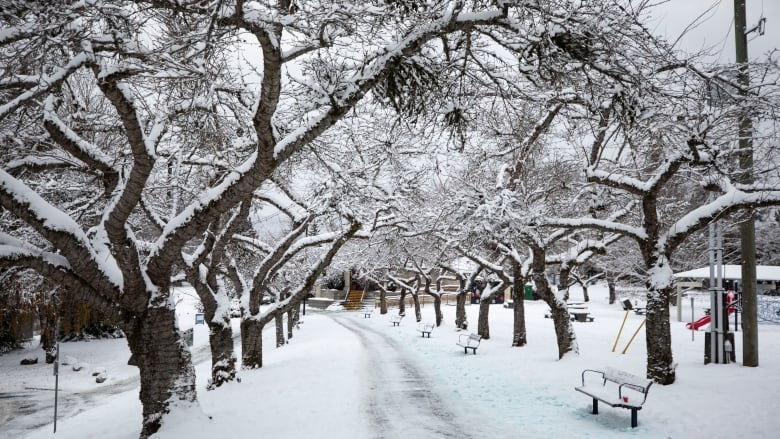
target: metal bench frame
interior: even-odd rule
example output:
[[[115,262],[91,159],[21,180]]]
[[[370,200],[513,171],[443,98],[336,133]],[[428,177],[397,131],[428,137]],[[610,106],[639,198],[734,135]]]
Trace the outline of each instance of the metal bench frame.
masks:
[[[642,407],[646,401],[648,392],[653,382],[652,380],[642,378],[626,372],[607,367],[602,370],[585,369],[582,373],[582,386],[575,387],[576,390],[591,397],[593,402],[592,409],[592,414],[598,414],[598,402],[601,401],[612,407],[621,408],[625,408],[631,410],[631,427],[635,428],[638,423],[637,419],[638,417],[637,413]],[[601,386],[586,386],[585,381],[585,376],[587,372],[601,375],[602,382]],[[638,403],[628,400],[628,396],[623,394],[624,389],[629,389],[642,395],[642,401]],[[607,381],[617,384],[617,399],[610,395],[611,391],[606,386]]]

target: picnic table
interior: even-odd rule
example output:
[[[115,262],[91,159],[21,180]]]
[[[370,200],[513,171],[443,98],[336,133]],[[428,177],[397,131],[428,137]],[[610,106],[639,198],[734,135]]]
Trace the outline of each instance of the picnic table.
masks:
[[[587,311],[570,311],[570,313],[572,317],[572,321],[583,322],[592,322],[594,321],[594,317],[590,315],[591,314]]]

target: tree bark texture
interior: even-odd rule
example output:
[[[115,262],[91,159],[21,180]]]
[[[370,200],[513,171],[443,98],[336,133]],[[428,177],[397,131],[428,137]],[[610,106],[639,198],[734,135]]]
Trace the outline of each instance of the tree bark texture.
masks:
[[[209,338],[212,360],[211,379],[207,387],[210,390],[220,386],[225,383],[236,379],[236,357],[233,345],[233,334],[229,319],[227,322],[211,323],[209,326]]]
[[[647,378],[652,379],[659,384],[666,385],[674,383],[676,376],[671,345],[670,317],[669,308],[669,298],[674,290],[672,286],[659,291],[649,290],[648,295],[646,317],[647,374]]]
[[[407,292],[406,289],[401,289],[399,300],[399,315],[404,316],[405,316],[405,300]]]
[[[276,347],[278,348],[284,346],[286,342],[285,338],[284,329],[284,317],[283,313],[277,312],[274,319],[275,320],[276,338]]]
[[[421,309],[420,305],[419,292],[415,292],[417,293],[412,293],[412,296],[414,307],[416,322],[420,322],[422,320]]]
[[[465,305],[468,297],[468,292],[462,288],[456,296],[456,315],[455,324],[457,329],[464,330],[468,329],[468,323],[465,309]]]
[[[250,369],[261,368],[263,363],[262,348],[262,333],[264,324],[254,318],[242,320],[241,325],[242,355],[242,369]]]
[[[165,306],[147,308],[145,315],[129,319],[125,322],[123,329],[128,336],[128,341],[132,355],[130,362],[140,368],[140,399],[142,403],[143,425],[140,438],[146,438],[159,430],[163,416],[171,411],[174,405],[182,404],[186,405],[193,404],[196,399],[195,375],[190,352],[180,333],[176,328],[176,319],[174,310]]]
[[[527,335],[525,322],[524,305],[524,290],[526,279],[521,276],[521,267],[516,262],[513,266],[513,292],[512,296],[514,306],[513,311],[513,336],[512,347],[521,347],[527,345]]]
[[[381,291],[380,289],[380,314],[385,315],[383,314],[387,314],[388,310],[387,307],[386,292],[383,288]]]
[[[435,314],[436,324],[437,327],[441,326],[441,325],[443,321],[443,314],[441,308],[441,296],[439,295],[433,295],[433,302]]]
[[[610,276],[607,276],[607,282],[609,294],[609,304],[614,304],[616,300],[616,290],[615,285],[614,278]]]
[[[543,251],[534,250],[533,272],[532,276],[537,289],[537,293],[550,307],[555,330],[558,347],[558,356],[560,360],[563,356],[570,352],[578,353],[576,338],[565,302],[557,299],[551,290],[545,274],[545,255]]]
[[[236,378],[236,356],[234,351],[232,330],[228,314],[218,315],[216,314],[220,307],[213,291],[218,291],[215,280],[210,287],[205,283],[201,282],[194,271],[188,273],[189,282],[195,289],[203,306],[204,320],[209,329],[209,341],[212,360],[211,377],[206,388],[210,390]],[[220,294],[225,294],[223,290]]]
[[[569,286],[571,269],[568,264],[564,264],[561,268],[559,272],[559,279],[558,290],[565,292],[563,297],[565,301],[569,301]]]
[[[487,298],[489,299],[480,301],[479,306],[478,326],[477,333],[484,339],[490,339],[489,322],[488,318],[490,303],[492,300],[492,298]]]

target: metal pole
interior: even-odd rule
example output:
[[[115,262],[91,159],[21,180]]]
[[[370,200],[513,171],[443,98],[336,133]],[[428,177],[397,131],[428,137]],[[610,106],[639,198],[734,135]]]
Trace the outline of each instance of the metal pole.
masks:
[[[694,325],[694,297],[690,297],[691,307],[691,331],[692,341],[694,341],[694,336],[695,332]]]
[[[56,433],[57,427],[57,419],[58,397],[58,379],[59,357],[59,341],[56,346],[56,351],[54,365],[55,387],[54,417],[53,433]]]
[[[743,293],[742,299],[743,325],[743,366],[758,367],[757,294],[756,285],[755,228],[753,213],[749,212],[748,218],[740,225],[741,245],[741,273]],[[735,28],[736,62],[739,66],[738,73],[738,82],[742,87],[738,94],[744,96],[750,84],[747,66],[748,55],[745,0],[734,0],[734,18]],[[752,122],[748,114],[744,113],[738,118],[739,133],[740,167],[742,171],[739,181],[744,184],[753,184],[753,174]]]

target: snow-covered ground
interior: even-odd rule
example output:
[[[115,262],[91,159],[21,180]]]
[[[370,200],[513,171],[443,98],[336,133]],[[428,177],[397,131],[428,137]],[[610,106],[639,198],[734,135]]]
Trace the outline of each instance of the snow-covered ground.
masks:
[[[759,324],[760,367],[741,367],[741,332],[736,334],[738,364],[703,366],[704,333],[687,331],[683,323],[671,323],[678,382],[669,386],[652,385],[636,429],[630,429],[630,411],[601,405],[599,415],[591,415],[591,399],[575,390],[583,369],[610,366],[644,376],[645,365],[644,328],[624,355],[620,353],[643,318],[630,313],[615,353],[611,350],[625,313],[618,304],[608,306],[605,289],[593,287],[588,311],[596,317],[593,323],[574,323],[581,353],[558,362],[552,321],[543,317],[547,307],[542,301],[525,302],[529,345],[512,349],[512,311],[494,304],[490,312],[490,340],[483,341],[476,355],[466,355],[455,344],[459,334],[453,327],[455,306],[444,306],[446,321],[429,338],[421,338],[411,312],[396,328],[389,323],[390,314],[364,319],[362,313],[308,310],[300,329],[286,347],[273,349],[273,331],[266,331],[264,368],[254,371],[241,371],[241,381],[209,392],[204,390],[209,368],[208,351],[203,349],[206,335],[199,324],[195,336],[199,397],[203,411],[212,418],[194,416],[169,419],[160,437],[179,438],[229,437],[234,438],[271,438],[330,437],[353,438],[479,437],[502,438],[775,438],[780,430],[780,418],[773,413],[780,399],[780,326]],[[78,373],[63,365],[60,370],[60,415],[56,435],[52,435],[53,391],[54,381],[51,365],[18,366],[19,360],[31,352],[15,352],[0,357],[0,437],[56,438],[136,438],[140,430],[141,407],[137,397],[136,369],[124,364],[129,356],[124,339],[61,344],[61,353],[89,364]],[[109,381],[96,385],[90,371],[102,367],[108,371]],[[182,326],[191,325],[194,317],[182,302]],[[467,306],[470,325],[475,330],[478,306]],[[433,307],[423,307],[423,321],[433,321]],[[697,301],[694,311],[699,315],[703,306]],[[38,347],[31,351],[44,358]],[[573,290],[573,301],[582,296]],[[32,410],[17,409],[28,404]]]

